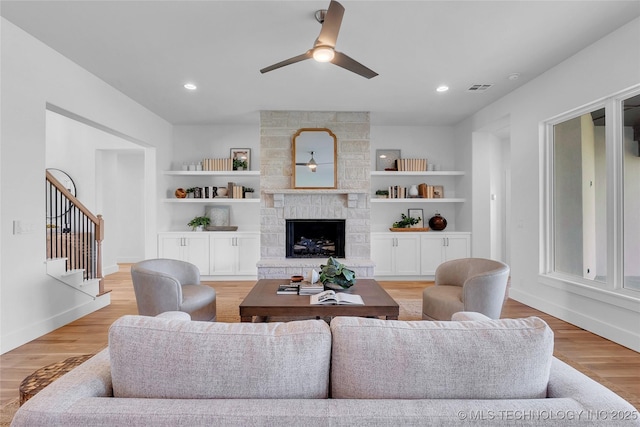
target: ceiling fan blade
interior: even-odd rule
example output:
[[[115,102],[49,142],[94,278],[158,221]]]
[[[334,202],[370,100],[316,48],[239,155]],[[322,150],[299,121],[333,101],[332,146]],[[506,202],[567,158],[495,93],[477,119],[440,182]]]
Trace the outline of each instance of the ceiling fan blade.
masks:
[[[323,21],[322,28],[314,46],[326,46],[335,47],[337,39],[345,9],[341,4],[336,1],[332,0],[327,11]]]
[[[299,62],[307,59],[312,58],[312,54],[311,49],[305,53],[288,59],[272,65],[264,68],[260,70],[261,73],[265,73],[279,68]]]
[[[340,52],[335,51],[335,56],[331,62],[336,65],[360,75],[368,79],[370,79],[378,75],[377,73],[346,55]]]

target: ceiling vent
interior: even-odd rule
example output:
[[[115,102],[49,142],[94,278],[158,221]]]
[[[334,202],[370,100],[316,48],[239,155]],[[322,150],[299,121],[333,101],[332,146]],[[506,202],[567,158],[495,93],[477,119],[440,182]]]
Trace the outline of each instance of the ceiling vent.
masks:
[[[483,92],[487,90],[494,85],[490,84],[475,84],[468,88],[469,93],[470,92]]]

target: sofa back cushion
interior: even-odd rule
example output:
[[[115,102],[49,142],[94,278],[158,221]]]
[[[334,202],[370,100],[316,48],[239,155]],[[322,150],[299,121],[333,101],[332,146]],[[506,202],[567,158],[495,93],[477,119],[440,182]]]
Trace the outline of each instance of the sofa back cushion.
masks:
[[[333,345],[331,367],[331,394],[332,398],[417,399],[521,399],[546,397],[553,350],[553,332],[543,320],[536,318],[454,322],[396,321],[343,317],[335,317],[331,323]]]
[[[326,398],[328,394],[331,342],[329,326],[322,320],[310,320],[285,323],[222,323],[198,322],[138,316],[124,316],[112,324],[109,333],[109,347],[114,397],[175,398]]]

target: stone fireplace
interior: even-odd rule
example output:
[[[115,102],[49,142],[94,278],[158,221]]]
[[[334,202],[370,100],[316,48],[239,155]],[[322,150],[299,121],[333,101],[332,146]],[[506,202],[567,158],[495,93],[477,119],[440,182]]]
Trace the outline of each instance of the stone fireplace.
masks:
[[[261,259],[258,264],[258,278],[287,278],[293,275],[307,275],[311,268],[318,270],[328,257],[287,257],[287,221],[320,219],[344,222],[344,255],[337,255],[343,263],[355,271],[358,278],[373,278],[373,263],[370,258],[370,173],[369,112],[313,112],[291,111],[261,111],[261,165],[261,206],[260,210],[261,250]],[[292,137],[299,128],[327,128],[337,135],[337,189],[292,189]]]

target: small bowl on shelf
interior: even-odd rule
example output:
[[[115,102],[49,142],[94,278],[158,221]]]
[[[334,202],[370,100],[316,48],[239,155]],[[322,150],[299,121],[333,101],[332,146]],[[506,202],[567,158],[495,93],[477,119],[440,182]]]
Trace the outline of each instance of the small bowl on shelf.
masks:
[[[304,278],[300,275],[293,275],[295,276],[291,276],[291,282],[298,283],[298,282],[302,282]]]

